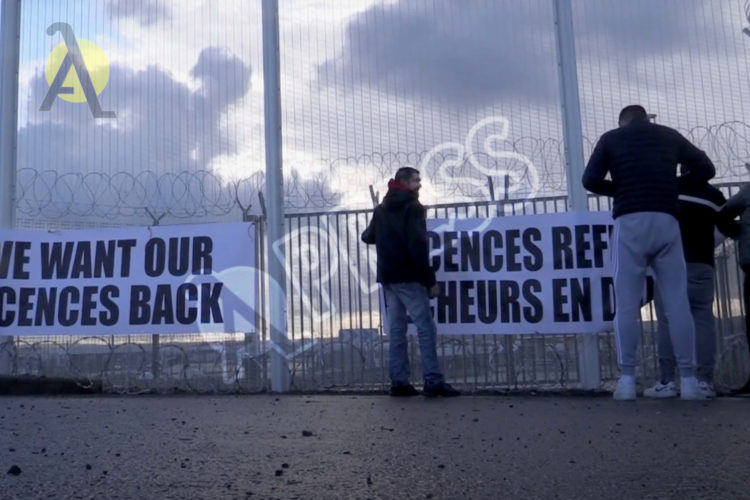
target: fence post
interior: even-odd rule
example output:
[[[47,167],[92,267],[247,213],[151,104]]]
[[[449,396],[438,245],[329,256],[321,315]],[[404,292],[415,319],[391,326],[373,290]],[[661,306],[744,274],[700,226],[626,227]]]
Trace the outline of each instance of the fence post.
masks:
[[[0,4],[0,143],[0,229],[13,229],[15,222],[15,202],[17,143],[17,128],[20,33],[21,9],[20,0],[3,0]],[[12,352],[13,336],[0,336],[0,375],[13,373],[12,355],[1,355],[7,348],[8,354]]]
[[[159,334],[152,334],[152,380],[156,383],[160,376],[160,338]],[[144,211],[152,218],[152,222],[151,226],[158,226],[161,220],[167,213],[165,212],[158,216],[151,212],[148,207],[144,207]]]
[[[271,341],[271,391],[276,392],[288,392],[290,388],[290,377],[286,352],[287,346],[286,305],[286,281],[284,231],[284,195],[283,186],[280,75],[279,21],[278,12],[278,0],[262,0],[263,63],[264,85],[264,114],[266,169],[266,196],[268,204],[268,217],[267,221],[269,286]]]
[[[575,49],[574,31],[571,0],[553,0],[560,93],[561,101],[568,200],[568,209],[572,211],[588,211],[588,199],[587,194],[581,183],[584,165],[581,118]],[[600,366],[597,334],[579,335],[579,372],[582,389],[598,389],[601,383]]]

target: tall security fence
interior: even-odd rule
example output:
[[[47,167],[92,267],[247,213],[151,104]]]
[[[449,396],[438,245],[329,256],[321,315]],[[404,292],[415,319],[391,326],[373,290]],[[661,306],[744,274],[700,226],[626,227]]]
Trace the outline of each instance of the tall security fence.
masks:
[[[359,236],[368,223],[372,210],[358,210],[287,215],[287,299],[289,348],[287,353],[293,391],[343,390],[374,391],[386,389],[388,382],[388,335],[383,330],[380,300],[375,281],[374,250],[361,243]],[[270,353],[269,330],[264,314],[259,314],[257,334],[150,335],[66,337],[24,337],[3,345],[0,354],[14,374],[78,379],[83,384],[101,383],[107,391],[132,393],[145,391],[256,392],[269,390]],[[539,390],[577,389],[580,384],[580,335],[517,335],[469,335],[439,336],[439,356],[448,381],[468,391]],[[717,332],[716,386],[722,391],[741,384],[746,378],[750,365],[744,330],[741,275],[737,264],[735,242],[725,240],[716,250],[715,312]],[[545,197],[526,202],[507,200],[429,206],[429,218],[487,218],[566,211],[565,197]],[[644,308],[639,358],[644,381],[658,376],[657,326],[652,304]],[[618,376],[613,333],[597,334],[600,357],[600,373],[605,386]],[[258,267],[263,271],[267,264],[262,216],[253,219],[258,230]],[[415,381],[421,379],[416,342],[410,342]],[[260,311],[267,310],[268,282],[260,279]],[[590,198],[591,210],[608,210],[608,199]],[[737,191],[738,185],[721,185],[727,196]]]
[[[313,2],[280,2],[278,16],[287,285],[288,362],[293,390],[381,390],[387,385],[388,338],[383,329],[373,250],[360,243],[359,235],[370,219],[371,207],[398,166],[417,165],[425,180],[421,196],[432,217],[504,217],[565,212],[570,184],[566,169],[562,109],[574,109],[561,101],[555,7],[566,3],[572,12],[572,46],[583,154],[587,158],[598,137],[617,125],[617,114],[624,105],[643,103],[653,120],[679,130],[713,159],[725,195],[736,191],[750,161],[750,2],[743,0],[548,0],[320,0]],[[15,211],[10,227],[47,230],[246,221],[255,223],[257,269],[268,271],[264,160],[266,144],[262,2],[258,0],[57,1],[53,0],[4,0],[0,10],[5,64],[18,56],[18,67],[0,66],[0,82],[17,81],[17,120],[0,121],[0,140],[13,136],[15,148],[0,151],[0,216]],[[260,392],[270,389],[269,282],[261,279],[257,333],[111,336],[22,337],[0,342],[0,368],[14,375],[74,378],[84,385],[102,383],[108,391]],[[578,335],[443,335],[438,350],[449,380],[467,390],[579,388],[586,347]],[[717,386],[723,390],[743,382],[750,370],[735,244],[727,240],[716,249]],[[641,356],[644,381],[656,377],[656,323],[650,306],[643,310]],[[606,387],[618,374],[612,333],[598,334],[599,372]],[[15,102],[7,92],[0,96],[0,117],[12,117],[5,106]],[[608,200],[591,197],[591,210],[608,210]],[[81,53],[72,72],[71,46]],[[14,40],[19,40],[18,53],[6,54]],[[18,22],[2,17],[4,12],[18,13]],[[79,79],[86,72],[94,92]]]

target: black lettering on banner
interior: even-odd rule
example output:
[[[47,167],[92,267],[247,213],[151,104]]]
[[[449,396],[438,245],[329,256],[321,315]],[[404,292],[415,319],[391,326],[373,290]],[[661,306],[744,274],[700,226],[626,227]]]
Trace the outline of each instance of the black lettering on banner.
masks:
[[[475,316],[469,311],[474,304],[474,298],[471,292],[475,285],[474,281],[467,280],[463,280],[459,282],[460,298],[459,297],[460,306],[460,322],[464,324],[471,324],[475,322]]]
[[[49,279],[53,278],[62,279],[66,279],[69,277],[70,267],[74,246],[72,242],[66,242],[63,246],[63,242],[55,242],[51,244],[47,242],[41,242],[41,257],[42,255],[41,269],[42,279]]]
[[[457,285],[455,281],[448,281],[446,282],[439,282],[440,289],[440,293],[437,299],[437,312],[438,322],[442,324],[449,323],[453,324],[458,322],[458,309],[457,304],[458,300],[457,291]]]
[[[119,309],[117,305],[112,299],[119,297],[120,293],[119,288],[113,285],[107,285],[102,288],[100,295],[100,302],[105,311],[99,311],[99,322],[104,326],[111,326],[117,324],[119,317]]]
[[[500,287],[501,319],[503,323],[511,322],[516,323],[520,322],[521,317],[519,300],[520,294],[518,282],[511,280],[500,280]]]
[[[96,244],[94,268],[94,277],[98,278],[103,277],[109,278],[114,277],[114,273],[116,250],[116,240],[111,240],[107,241],[97,241]]]
[[[503,243],[502,234],[496,230],[487,230],[483,236],[483,242],[484,266],[487,271],[492,272],[499,272],[503,266],[503,257],[501,253],[497,254],[494,254],[494,249],[503,249]]]
[[[158,277],[164,272],[166,256],[166,245],[163,239],[155,237],[150,239],[145,246],[145,258],[144,265],[147,276],[152,277]]]
[[[130,277],[130,269],[131,251],[138,241],[134,239],[128,239],[126,240],[118,240],[117,245],[122,250],[121,261],[121,277]]]
[[[58,311],[58,323],[61,325],[66,327],[74,325],[78,320],[79,314],[78,310],[70,308],[72,305],[80,303],[80,293],[77,287],[71,286],[63,288],[60,292]]]
[[[176,300],[177,304],[176,315],[177,321],[181,324],[191,324],[195,322],[197,318],[197,307],[187,305],[188,300],[193,301],[197,300],[198,289],[196,285],[191,283],[184,283],[178,287]]]
[[[174,324],[174,313],[171,291],[171,286],[167,284],[161,284],[157,286],[155,296],[151,324],[165,324],[169,325]]]
[[[12,275],[14,279],[29,279],[29,272],[23,269],[30,259],[27,254],[31,247],[31,242],[22,242],[4,241],[0,247],[0,279],[7,279],[10,271],[11,259],[13,263]]]
[[[568,303],[568,298],[564,290],[567,288],[567,279],[562,278],[552,280],[553,300],[553,316],[555,322],[569,322],[570,320],[569,315],[563,311],[563,306]]]
[[[36,293],[36,288],[27,288],[23,287],[19,290],[18,313],[18,318],[17,323],[18,327],[31,326],[33,322],[29,315],[33,308],[34,304],[32,299]]]
[[[77,241],[70,278],[92,278],[92,260],[90,242],[86,241]]]
[[[608,229],[607,225],[601,224],[596,224],[592,226],[592,235],[594,247],[594,266],[597,268],[604,268],[604,253],[608,246],[609,240],[604,238],[604,235],[608,235]]]
[[[575,235],[576,255],[576,265],[578,269],[589,269],[592,267],[593,263],[591,259],[587,257],[587,253],[591,250],[591,242],[586,238],[592,228],[588,225],[576,225],[574,228]]]
[[[208,275],[212,274],[212,256],[211,256],[213,245],[212,238],[205,236],[199,236],[194,238],[193,243],[193,257],[192,274],[196,275],[201,273]]]
[[[614,283],[613,277],[606,276],[601,279],[602,293],[602,301],[603,321],[613,321],[615,316],[615,306]]]
[[[480,238],[480,233],[476,231],[470,232],[463,231],[461,234],[460,246],[461,245],[461,272],[474,271],[481,271],[480,262],[481,253]]]
[[[168,269],[170,274],[174,276],[181,276],[187,273],[189,267],[190,247],[190,237],[182,237],[178,238],[174,237],[169,239],[169,250]]]
[[[443,234],[444,242],[443,252],[444,256],[444,265],[443,270],[446,272],[455,272],[459,271],[459,266],[454,260],[454,258],[458,252],[457,240],[458,236],[457,232],[448,231]]]
[[[530,323],[537,323],[541,321],[543,317],[543,304],[540,298],[535,294],[541,292],[542,288],[541,283],[535,279],[525,280],[522,286],[522,292],[524,300],[530,305],[524,307],[524,319]]]
[[[427,234],[429,252],[431,256],[431,262],[430,264],[433,269],[436,270],[440,269],[440,261],[441,263],[440,251],[434,253],[434,250],[439,250],[441,247],[441,242],[440,235],[433,231],[428,231]]]
[[[570,269],[574,267],[573,261],[574,257],[572,247],[572,235],[570,229],[564,226],[557,226],[552,228],[553,260],[553,269]]]
[[[216,283],[205,283],[201,284],[201,295],[200,299],[201,303],[201,323],[223,323],[222,312],[218,301],[223,287],[223,283],[220,282]]]
[[[586,277],[579,279],[575,278],[571,278],[571,293],[570,297],[571,301],[572,317],[572,321],[577,322],[582,320],[589,322],[592,320],[592,302],[590,278]]]
[[[485,324],[492,324],[497,320],[498,312],[498,283],[494,280],[479,280],[477,284],[478,317],[481,322]]]
[[[0,247],[0,279],[7,279],[8,277],[13,250],[13,241],[4,241]]]
[[[518,243],[520,236],[520,230],[514,229],[506,231],[506,256],[507,260],[506,269],[508,271],[515,272],[523,270],[521,263],[519,262],[517,258],[520,253],[521,249],[520,245]]]
[[[98,293],[98,286],[84,286],[83,291],[81,305],[81,325],[86,326],[92,326],[98,324],[93,314],[97,307],[97,302],[95,299]]]
[[[52,287],[50,288],[41,288],[38,290],[36,306],[35,320],[34,325],[37,326],[53,326],[55,323],[57,304],[57,287]]]
[[[25,265],[29,263],[30,259],[27,253],[31,247],[31,242],[15,242],[14,263],[13,275],[14,279],[29,279],[29,272],[24,269]]]
[[[29,272],[24,269],[25,265],[29,263],[29,257],[27,254],[31,247],[31,242],[27,241],[4,241],[0,249],[0,278],[6,279],[10,270],[10,266],[11,258],[13,261],[13,279],[22,280],[29,279]]]
[[[129,323],[131,325],[143,325],[148,323],[150,318],[151,312],[149,300],[150,300],[150,287],[143,285],[132,285],[130,292],[130,300]]]
[[[5,327],[11,326],[15,320],[15,310],[8,310],[8,306],[16,304],[16,296],[15,291],[13,288],[5,286],[6,287],[0,287],[0,326]]]
[[[524,267],[529,271],[539,271],[543,265],[543,252],[535,243],[541,241],[542,237],[541,231],[537,228],[527,228],[523,233],[523,246],[529,254],[524,257]]]

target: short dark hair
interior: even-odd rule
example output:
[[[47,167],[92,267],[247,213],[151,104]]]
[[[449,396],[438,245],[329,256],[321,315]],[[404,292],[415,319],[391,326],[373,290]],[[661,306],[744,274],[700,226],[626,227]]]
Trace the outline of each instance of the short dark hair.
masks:
[[[647,113],[644,107],[640,105],[629,105],[622,109],[619,115],[618,121],[627,123],[635,119],[648,119]]]
[[[395,180],[401,182],[408,181],[412,179],[415,175],[419,175],[420,171],[410,166],[406,166],[398,169],[395,175]]]

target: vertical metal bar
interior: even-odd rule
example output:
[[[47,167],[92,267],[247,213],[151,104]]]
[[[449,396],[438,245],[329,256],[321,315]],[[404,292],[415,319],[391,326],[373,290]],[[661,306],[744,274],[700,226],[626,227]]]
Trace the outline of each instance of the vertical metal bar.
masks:
[[[336,214],[336,231],[338,244],[336,247],[337,256],[338,282],[338,324],[340,330],[343,325],[343,299],[341,258],[341,245],[340,241],[341,237],[340,214]],[[332,380],[335,380],[336,359],[334,346],[335,340],[331,341],[331,348]],[[343,365],[344,354],[341,348],[341,342],[339,338],[339,347],[341,354],[340,364]]]
[[[304,289],[304,278],[302,260],[302,239],[303,239],[301,226],[302,216],[297,216],[297,255],[298,269],[297,286],[292,282],[291,294],[299,293],[299,322],[300,326],[299,345],[297,345],[297,339],[292,333],[292,350],[295,351],[304,345],[305,336],[304,331],[305,320]],[[302,375],[302,380],[306,382],[306,371],[304,358],[300,358],[303,360],[301,369]],[[292,365],[297,366],[297,360],[294,360]],[[290,246],[292,244],[290,240]]]
[[[261,345],[264,349],[268,344],[269,338],[266,321],[267,315],[266,289],[267,265],[265,251],[266,245],[265,222],[264,216],[257,226],[258,230],[260,262],[259,274],[260,276],[260,300],[261,322]],[[264,353],[262,368],[263,390],[267,387],[268,378],[269,376],[267,359]]]
[[[332,263],[331,258],[331,226],[330,221],[331,215],[326,216],[326,234],[327,256],[329,275],[331,272]],[[333,355],[333,342],[334,320],[334,311],[331,311],[329,315],[329,336],[328,343],[330,347],[330,351],[329,358],[332,365]],[[332,275],[328,281],[328,299],[333,307],[334,300],[333,279]],[[331,368],[331,381],[333,378],[333,368]],[[326,363],[323,363],[323,371],[325,372]],[[321,355],[323,355],[325,351],[321,350]],[[336,269],[338,274],[339,270],[337,265]]]
[[[278,0],[262,0],[263,64],[264,88],[264,113],[266,172],[266,197],[268,204],[268,229],[269,277],[276,282],[270,291],[271,341],[276,348],[271,351],[271,387],[273,392],[287,392],[290,387],[290,379],[286,356],[287,340],[286,317],[286,274],[284,266],[284,203],[283,180],[281,99],[280,82],[280,57]]]
[[[568,208],[579,212],[588,210],[587,195],[581,183],[584,161],[579,93],[571,0],[553,0],[561,102],[562,112],[568,198]],[[586,334],[579,337],[582,345],[579,361],[583,389],[597,389],[600,385],[600,368],[599,355],[595,335]]]
[[[347,279],[346,283],[347,287],[348,311],[347,317],[349,330],[353,330],[352,318],[351,318],[353,310],[353,294],[351,280],[351,275],[350,262],[351,258],[350,237],[350,226],[349,213],[347,213],[345,219],[346,241],[346,263]],[[349,350],[349,368],[353,371],[354,364],[353,341]],[[342,344],[342,349],[344,346],[343,339],[339,334]],[[351,378],[346,382],[351,382]],[[346,375],[346,370],[344,370],[344,374]]]
[[[15,197],[18,125],[17,121],[18,105],[19,71],[21,0],[3,0],[1,4],[0,21],[0,83],[0,229],[12,229],[15,223]],[[0,356],[0,375],[13,373],[13,356]],[[0,353],[4,348],[10,354],[13,342],[13,336],[0,336]]]
[[[323,342],[324,336],[324,318],[323,311],[326,310],[330,315],[329,305],[325,305],[323,301],[323,288],[322,284],[323,270],[323,255],[320,236],[321,228],[320,214],[316,218],[316,243],[318,251],[318,285],[318,301],[320,309],[319,316],[319,332],[320,342]],[[317,364],[315,358],[316,352],[314,343],[311,349],[311,357],[313,364],[313,374],[315,374],[315,368]],[[327,266],[328,277],[328,281],[330,281],[330,268]],[[323,379],[324,374],[321,369],[320,378]]]

